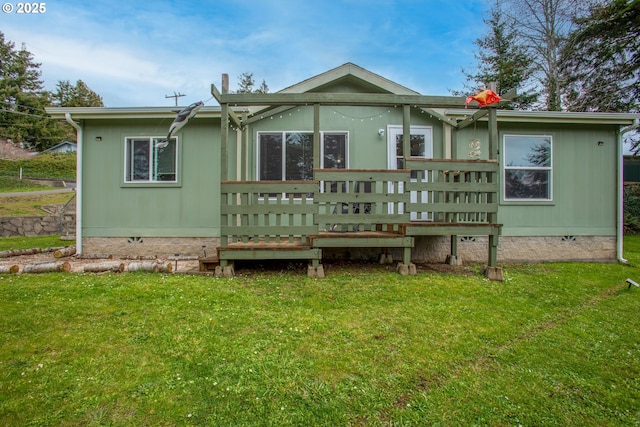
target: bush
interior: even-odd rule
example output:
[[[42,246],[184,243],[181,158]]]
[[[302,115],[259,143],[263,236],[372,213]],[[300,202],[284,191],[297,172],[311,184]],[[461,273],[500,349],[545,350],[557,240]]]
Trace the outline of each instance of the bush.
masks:
[[[27,159],[15,160],[6,160],[0,159],[0,176],[4,176],[19,177],[20,171],[22,167],[22,174],[23,178],[57,179],[64,180],[75,180],[76,164],[76,156],[74,152],[67,154],[44,154]]]

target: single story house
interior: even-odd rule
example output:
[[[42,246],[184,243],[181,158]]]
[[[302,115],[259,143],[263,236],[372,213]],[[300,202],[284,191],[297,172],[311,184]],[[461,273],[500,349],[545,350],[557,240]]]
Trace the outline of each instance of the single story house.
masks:
[[[500,109],[498,104],[465,108],[465,97],[424,96],[350,62],[272,94],[230,94],[227,75],[223,75],[221,88],[210,86],[219,106],[205,106],[166,144],[162,144],[176,113],[176,108],[48,108],[53,118],[68,120],[77,129],[78,181],[77,251],[83,253],[194,255],[218,264],[223,274],[233,274],[233,261],[255,259],[309,259],[309,275],[323,276],[322,259],[337,257],[377,257],[384,262],[398,261],[401,273],[414,273],[413,262],[478,261],[499,272],[496,263],[569,260],[614,261],[623,257],[622,178],[622,134],[638,126],[638,114],[517,111]]]
[[[69,153],[76,152],[77,148],[77,143],[68,141],[64,141],[57,144],[47,149],[42,151],[43,152],[36,153],[37,155],[46,154],[50,154]]]

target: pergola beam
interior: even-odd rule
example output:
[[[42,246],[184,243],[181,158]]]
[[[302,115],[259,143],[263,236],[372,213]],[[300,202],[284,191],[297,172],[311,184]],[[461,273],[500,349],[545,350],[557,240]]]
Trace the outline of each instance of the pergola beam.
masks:
[[[414,107],[433,108],[458,108],[464,106],[465,97],[410,95],[368,93],[280,93],[259,94],[255,93],[247,94],[228,94],[220,93],[212,84],[212,94],[220,104],[227,104],[231,106],[247,106],[266,105],[274,107],[279,106],[311,105],[316,104],[324,105],[367,106],[390,106],[409,105]]]

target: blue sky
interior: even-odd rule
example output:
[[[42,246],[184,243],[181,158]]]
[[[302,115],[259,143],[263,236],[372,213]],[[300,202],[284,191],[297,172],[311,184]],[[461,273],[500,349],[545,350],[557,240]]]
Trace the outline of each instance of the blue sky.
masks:
[[[471,69],[476,65],[474,41],[488,31],[482,20],[491,5],[487,0],[265,0],[153,1],[53,0],[46,2],[46,11],[41,14],[0,13],[0,31],[18,47],[23,43],[40,65],[46,89],[53,90],[59,80],[82,80],[102,97],[107,107],[146,106],[172,106],[175,100],[164,98],[175,91],[188,95],[179,99],[180,106],[210,98],[211,82],[219,87],[222,73],[229,73],[232,91],[237,87],[238,77],[243,72],[252,72],[258,84],[264,79],[272,93],[350,61],[420,93],[431,95],[450,95],[449,89],[461,89],[464,81],[461,68]]]

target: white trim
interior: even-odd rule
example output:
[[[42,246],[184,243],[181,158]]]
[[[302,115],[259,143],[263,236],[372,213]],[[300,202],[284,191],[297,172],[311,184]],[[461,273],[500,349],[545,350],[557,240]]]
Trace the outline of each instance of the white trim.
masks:
[[[553,202],[553,189],[554,185],[553,176],[553,162],[554,152],[553,135],[547,134],[515,133],[503,133],[501,154],[502,160],[502,201],[507,202],[529,202],[533,203],[548,202]],[[507,166],[505,161],[506,149],[506,138],[508,137],[548,138],[550,142],[550,165],[545,167],[527,166]],[[549,171],[549,198],[507,198],[506,193],[506,170],[532,170]]]
[[[167,138],[163,136],[140,135],[142,136],[124,136],[124,170],[123,183],[127,185],[132,184],[148,184],[157,185],[176,184],[179,180],[179,153],[180,147],[179,139],[176,135],[170,138],[175,141],[175,179],[170,181],[165,181],[154,179],[153,178],[156,174],[152,168],[157,167],[157,158],[158,152],[153,145],[159,141]],[[130,153],[128,141],[139,140],[146,140],[149,142],[149,150],[152,150],[149,154],[149,165],[148,167],[149,179],[145,180],[130,180],[128,167],[131,153]]]

